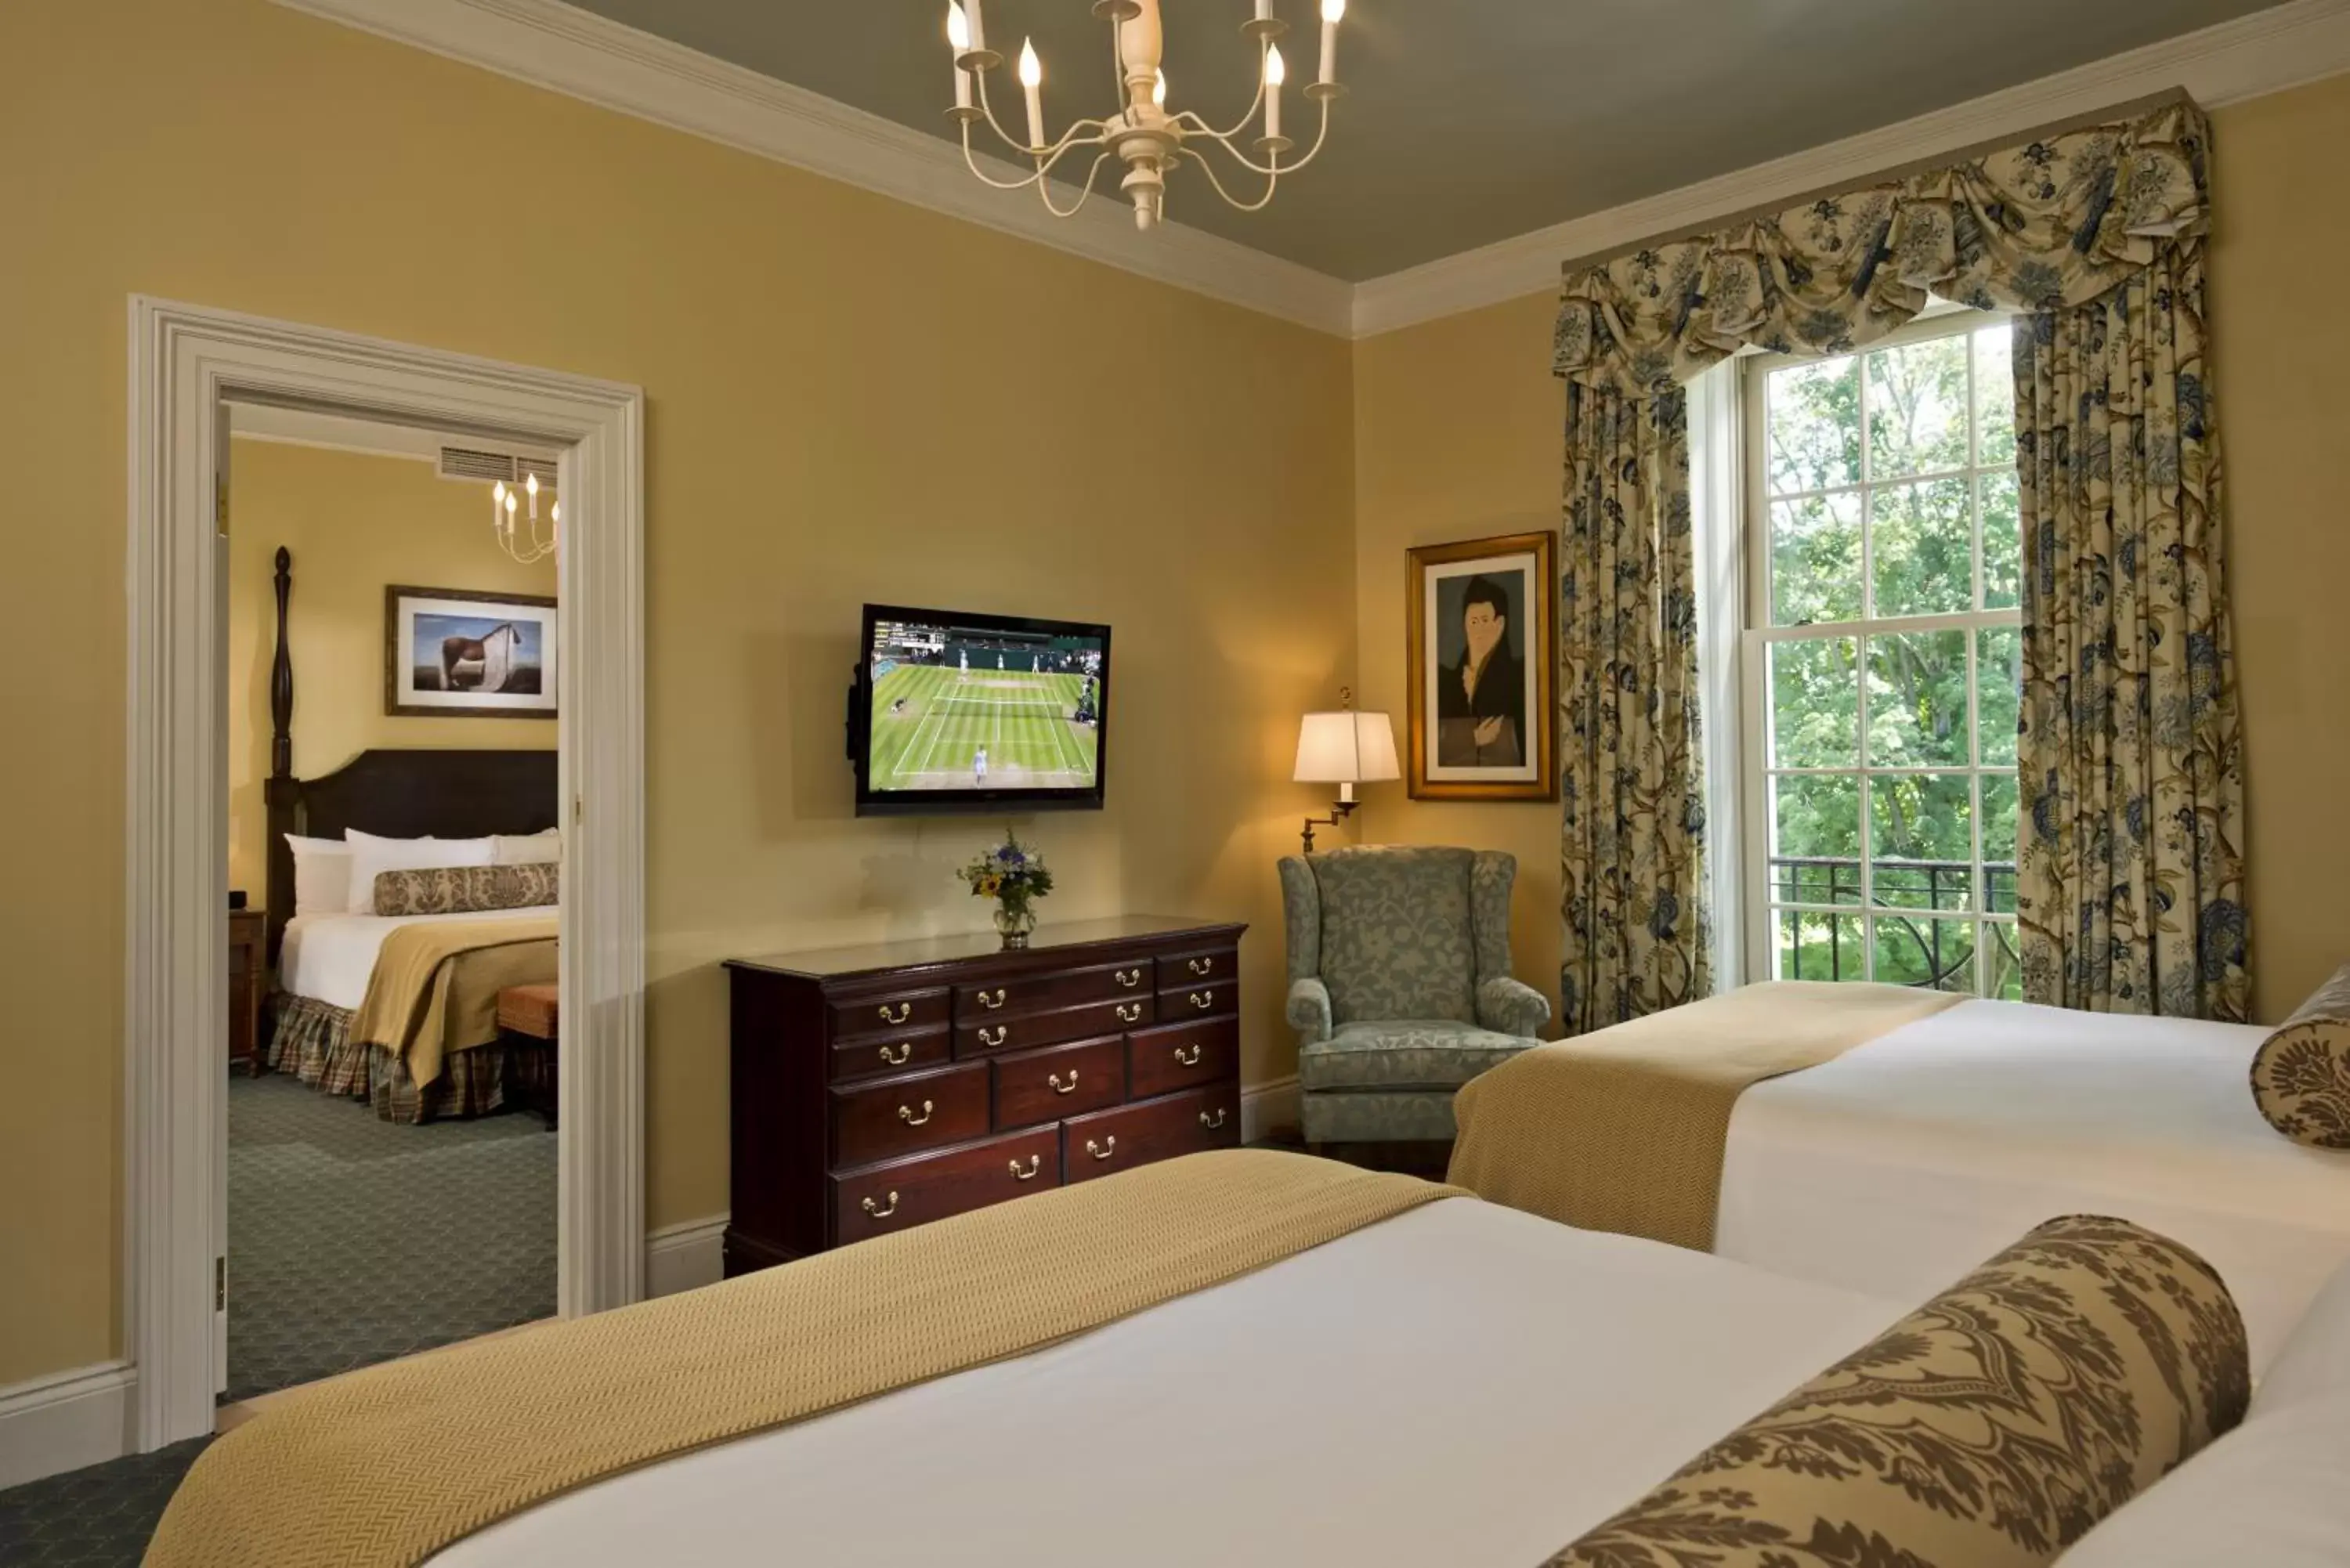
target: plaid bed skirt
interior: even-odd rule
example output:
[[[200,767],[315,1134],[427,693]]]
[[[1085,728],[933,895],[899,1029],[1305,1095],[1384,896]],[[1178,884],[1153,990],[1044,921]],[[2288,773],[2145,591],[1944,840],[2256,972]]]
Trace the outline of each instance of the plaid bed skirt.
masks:
[[[500,1110],[505,1106],[509,1048],[500,1043],[455,1053],[444,1059],[442,1075],[420,1091],[401,1060],[382,1047],[356,1045],[349,1039],[354,1012],[317,1000],[281,992],[275,999],[276,1023],[266,1060],[272,1070],[294,1074],[303,1084],[327,1093],[369,1101],[381,1119],[412,1125],[445,1117],[468,1118]]]

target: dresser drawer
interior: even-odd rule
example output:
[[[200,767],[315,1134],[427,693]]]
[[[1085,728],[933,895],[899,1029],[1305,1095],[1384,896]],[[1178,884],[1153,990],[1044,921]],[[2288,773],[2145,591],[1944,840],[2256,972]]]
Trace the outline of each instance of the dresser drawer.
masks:
[[[905,1070],[914,1070],[944,1064],[951,1059],[951,1044],[950,1033],[942,1027],[920,1033],[889,1033],[835,1044],[829,1052],[829,1081],[837,1082]]]
[[[954,990],[954,1016],[959,1023],[972,1024],[1092,1003],[1120,1001],[1149,995],[1155,990],[1152,961],[1147,957],[1051,974],[1002,980],[988,983],[958,986]]]
[[[1062,1124],[1065,1181],[1072,1184],[1152,1162],[1208,1149],[1237,1147],[1240,1136],[1238,1084],[1232,1082],[1070,1119]]]
[[[1114,1036],[1050,1049],[995,1056],[989,1064],[993,1081],[995,1126],[999,1128],[1026,1127],[1122,1104],[1127,1097],[1127,1047],[1123,1036]]]
[[[1156,989],[1162,992],[1186,990],[1205,985],[1225,985],[1238,979],[1238,948],[1228,946],[1164,956],[1156,960]]]
[[[954,1055],[963,1058],[1098,1037],[1150,1023],[1156,1016],[1158,999],[1148,993],[1138,993],[1127,1000],[1064,1009],[993,1022],[959,1022],[955,1029]]]
[[[888,1233],[1060,1185],[1058,1128],[1047,1127],[829,1179],[834,1240],[838,1245]]]
[[[1139,1099],[1237,1078],[1239,1023],[1230,1016],[1186,1023],[1171,1024],[1137,1033],[1129,1039],[1128,1080],[1131,1096]]]
[[[1211,982],[1202,981],[1185,987],[1162,992],[1157,999],[1157,1021],[1164,1024],[1237,1014],[1239,986],[1229,979]]]
[[[950,1022],[951,992],[943,988],[922,991],[879,994],[827,1002],[831,1037],[837,1041],[849,1037],[892,1032],[900,1033],[943,1025]]]
[[[969,1064],[867,1085],[831,1089],[832,1147],[836,1167],[855,1167],[981,1137],[990,1131],[988,1072],[984,1064]]]

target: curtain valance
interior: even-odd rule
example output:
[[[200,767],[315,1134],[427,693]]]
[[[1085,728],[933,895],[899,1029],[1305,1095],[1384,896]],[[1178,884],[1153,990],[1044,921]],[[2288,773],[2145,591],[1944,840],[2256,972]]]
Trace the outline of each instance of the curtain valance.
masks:
[[[1887,335],[1921,312],[1929,292],[1974,306],[2041,312],[2089,303],[2148,268],[2166,246],[2203,234],[2208,221],[2208,126],[2201,109],[2182,97],[2132,116],[2074,130],[1735,223],[1706,235],[1660,244],[1566,274],[1555,342],[1555,373],[1586,386],[1644,398],[1682,383],[1749,344],[1775,351],[1841,354]]]

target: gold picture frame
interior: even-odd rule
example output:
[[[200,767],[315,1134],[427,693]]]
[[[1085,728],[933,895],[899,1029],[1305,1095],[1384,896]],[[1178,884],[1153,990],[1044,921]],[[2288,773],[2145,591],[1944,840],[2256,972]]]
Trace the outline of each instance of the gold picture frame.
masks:
[[[1546,801],[1558,799],[1557,725],[1555,694],[1557,657],[1555,535],[1544,531],[1414,547],[1407,553],[1409,793],[1413,799],[1471,801]]]

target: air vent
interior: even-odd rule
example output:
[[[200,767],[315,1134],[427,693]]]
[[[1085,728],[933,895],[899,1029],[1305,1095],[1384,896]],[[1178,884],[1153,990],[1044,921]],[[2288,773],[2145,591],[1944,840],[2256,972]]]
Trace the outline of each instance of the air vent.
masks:
[[[438,472],[442,478],[487,483],[503,481],[512,483],[519,481],[518,458],[510,453],[448,446],[440,448]]]
[[[543,487],[554,487],[557,477],[557,465],[554,461],[532,456],[522,456],[515,459],[517,472],[525,477],[536,474]]]

